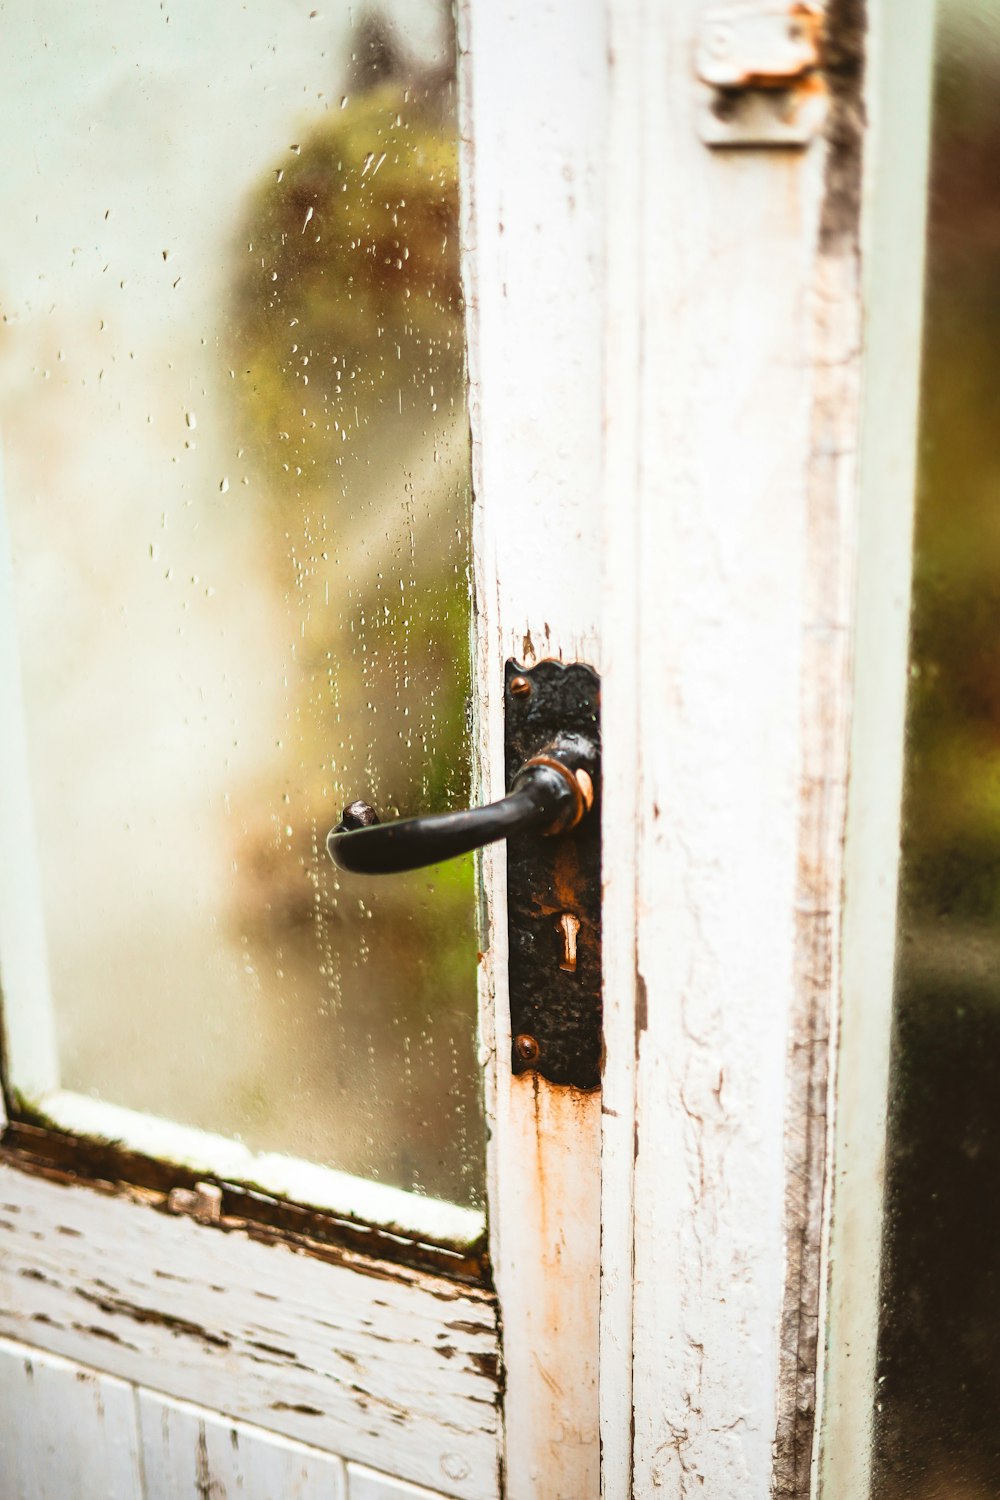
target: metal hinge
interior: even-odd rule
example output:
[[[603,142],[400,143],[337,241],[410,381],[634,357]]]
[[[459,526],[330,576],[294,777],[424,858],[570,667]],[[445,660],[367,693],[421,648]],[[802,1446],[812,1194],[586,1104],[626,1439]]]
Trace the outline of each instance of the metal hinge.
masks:
[[[712,6],[703,17],[696,50],[696,72],[704,94],[699,114],[700,137],[710,146],[805,146],[814,138],[826,115],[826,92],[819,70],[823,11],[813,0],[737,0],[729,4]]]

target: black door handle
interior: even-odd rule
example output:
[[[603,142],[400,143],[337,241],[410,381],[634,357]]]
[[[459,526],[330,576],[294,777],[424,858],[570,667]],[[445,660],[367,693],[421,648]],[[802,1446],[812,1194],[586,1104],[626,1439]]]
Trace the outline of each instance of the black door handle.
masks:
[[[365,874],[398,872],[431,864],[503,838],[510,838],[506,859],[507,968],[512,1074],[537,1073],[556,1086],[590,1091],[600,1085],[602,1053],[601,1008],[602,960],[601,956],[600,685],[596,672],[584,663],[543,660],[527,668],[510,659],[504,669],[504,759],[508,796],[480,808],[381,824],[373,807],[354,801],[326,841],[332,860],[344,870]]]
[[[374,808],[360,800],[345,808],[341,822],[327,836],[327,849],[335,864],[348,872],[367,874],[395,873],[434,864],[504,838],[530,832],[552,836],[568,832],[590,811],[594,800],[594,780],[597,770],[597,749],[593,742],[580,735],[561,735],[523,763],[512,779],[510,793],[499,801],[473,809],[404,819],[382,825]]]

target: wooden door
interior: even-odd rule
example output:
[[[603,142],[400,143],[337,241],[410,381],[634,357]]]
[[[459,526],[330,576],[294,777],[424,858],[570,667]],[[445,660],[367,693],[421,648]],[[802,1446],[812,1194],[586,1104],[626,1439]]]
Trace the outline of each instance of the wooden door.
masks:
[[[858,1005],[856,923],[891,900],[878,863],[892,843],[899,774],[869,729],[872,705],[901,707],[907,548],[919,342],[920,270],[928,84],[930,9],[883,0],[799,4],[465,3],[459,8],[464,272],[473,443],[477,788],[485,801],[503,788],[503,662],[582,659],[601,672],[603,717],[604,1057],[601,1091],[565,1091],[509,1069],[504,853],[482,857],[487,924],[480,966],[480,1055],[486,1099],[489,1275],[475,1265],[475,1224],[418,1203],[408,1226],[380,1191],[357,1185],[349,1234],[290,1216],[266,1228],[195,1182],[137,1186],[109,1163],[95,1184],[8,1148],[0,1206],[0,1304],[16,1452],[56,1491],[67,1451],[35,1440],[41,1389],[60,1391],[83,1436],[72,1460],[127,1493],[163,1493],[249,1482],[239,1464],[248,1444],[278,1469],[262,1493],[432,1494],[517,1500],[813,1494],[823,1440],[835,1496],[863,1499],[843,1396],[850,1338],[822,1358],[828,1318],[854,1265],[857,1327],[874,1329],[870,1248],[879,1154],[867,1125],[851,1136],[853,1102],[873,1100],[871,1012]]]

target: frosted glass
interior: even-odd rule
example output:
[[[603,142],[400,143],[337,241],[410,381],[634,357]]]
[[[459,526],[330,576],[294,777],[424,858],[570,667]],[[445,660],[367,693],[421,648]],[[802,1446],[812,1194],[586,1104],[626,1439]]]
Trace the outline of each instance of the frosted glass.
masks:
[[[344,803],[362,795],[389,816],[461,806],[470,795],[470,467],[459,261],[455,47],[450,5],[406,0],[365,13],[280,1],[9,0],[3,7],[0,103],[6,158],[0,180],[0,437],[5,455],[1,546],[9,552],[30,786],[4,791],[31,801],[61,1087],[459,1203],[481,1201],[483,1134],[475,1034],[476,942],[471,861],[378,882],[336,876],[323,842]]]

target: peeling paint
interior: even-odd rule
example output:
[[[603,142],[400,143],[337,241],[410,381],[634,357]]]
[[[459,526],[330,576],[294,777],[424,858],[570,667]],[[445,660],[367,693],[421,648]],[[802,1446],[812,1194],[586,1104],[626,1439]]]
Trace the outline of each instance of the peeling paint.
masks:
[[[442,1488],[440,1455],[447,1450],[468,1476],[442,1486],[462,1500],[494,1500],[500,1397],[496,1303],[493,1294],[403,1267],[380,1266],[381,1279],[360,1281],[352,1266],[267,1248],[250,1236],[229,1233],[222,1258],[217,1229],[116,1193],[50,1180],[0,1164],[3,1194],[21,1209],[0,1232],[0,1258],[9,1294],[0,1306],[0,1335],[34,1343],[130,1380],[152,1383],[185,1401],[259,1422],[284,1435],[375,1466],[399,1433],[407,1432],[398,1456],[402,1477],[436,1492]],[[437,1355],[441,1344],[455,1350],[451,1360]],[[69,1236],[56,1234],[56,1225],[77,1231]],[[193,1466],[194,1431],[186,1449]]]
[[[102,1311],[112,1316],[120,1315],[139,1323],[155,1325],[179,1336],[185,1336],[214,1349],[227,1349],[231,1347],[231,1339],[221,1334],[211,1332],[193,1321],[160,1309],[144,1307],[120,1297],[113,1298],[94,1294],[82,1288],[74,1288],[75,1295],[96,1306]]]
[[[245,1235],[264,1245],[279,1246],[335,1264],[349,1264],[370,1279],[393,1278],[393,1264],[435,1272],[469,1284],[489,1284],[490,1268],[484,1242],[461,1249],[417,1239],[401,1229],[378,1227],[269,1196],[244,1184],[204,1182],[203,1176],[174,1164],[118,1149],[115,1144],[73,1137],[23,1121],[13,1121],[0,1142],[0,1162],[66,1187],[85,1185],[96,1192],[126,1198],[171,1215],[186,1213],[210,1230]]]

